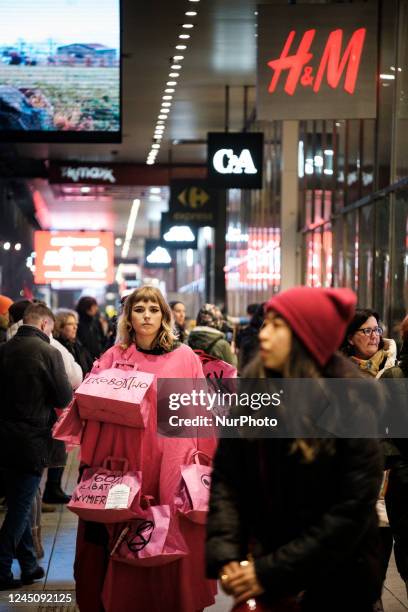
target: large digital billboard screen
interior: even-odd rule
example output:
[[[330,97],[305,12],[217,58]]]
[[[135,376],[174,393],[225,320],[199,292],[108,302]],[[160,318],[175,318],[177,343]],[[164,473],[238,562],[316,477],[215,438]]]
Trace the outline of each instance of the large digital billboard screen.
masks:
[[[0,0],[0,136],[3,141],[110,142],[119,142],[121,137],[121,58],[120,0]]]
[[[46,284],[57,283],[62,287],[66,285],[78,287],[97,284],[104,285],[112,283],[114,279],[113,257],[114,253],[113,232],[81,231],[82,232],[58,231],[36,231],[34,241],[35,255],[35,273],[34,280],[36,284]]]

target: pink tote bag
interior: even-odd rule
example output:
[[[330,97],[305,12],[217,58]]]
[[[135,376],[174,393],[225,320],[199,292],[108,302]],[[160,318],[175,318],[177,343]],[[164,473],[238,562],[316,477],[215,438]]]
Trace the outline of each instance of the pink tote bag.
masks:
[[[179,491],[176,497],[175,504],[179,512],[186,516],[190,521],[200,524],[205,524],[207,516],[210,491],[212,466],[211,468],[211,458],[206,454],[196,450],[191,456],[191,463],[185,465],[181,465],[180,469],[182,479]]]
[[[115,363],[113,368],[108,369],[89,375],[81,384],[75,392],[75,396],[78,403],[80,417],[83,419],[111,423],[138,428],[145,428],[149,417],[150,396],[148,392],[154,379],[154,374],[139,371],[136,364],[132,370],[125,370],[115,367],[119,363]]]
[[[117,539],[112,549],[111,556],[114,561],[121,562],[136,566],[149,567],[155,567],[165,565],[178,560],[188,554],[188,548],[178,527],[178,520],[171,514],[170,505],[159,505],[148,507],[138,518],[129,522],[124,528]]]
[[[54,425],[52,431],[53,438],[60,440],[71,446],[79,446],[81,443],[82,435],[84,424],[80,417],[77,404],[75,398],[65,410],[58,411],[60,414],[58,419]]]
[[[141,486],[141,472],[129,472],[127,459],[108,457],[104,462],[104,466],[84,469],[81,480],[74,491],[67,508],[85,520],[106,523],[124,522],[136,516],[139,508],[139,497]],[[117,470],[109,469],[116,465],[122,468]]]
[[[210,355],[201,350],[197,349],[193,351],[199,356],[202,366],[204,374],[207,378],[213,378],[217,379],[228,378],[237,378],[237,369],[233,366],[226,362]]]

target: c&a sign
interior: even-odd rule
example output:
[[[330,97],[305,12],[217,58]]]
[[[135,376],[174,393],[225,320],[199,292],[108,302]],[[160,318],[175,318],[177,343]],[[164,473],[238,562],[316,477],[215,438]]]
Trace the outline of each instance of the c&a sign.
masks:
[[[369,3],[352,4],[322,5],[263,5],[259,7],[258,16],[257,120],[285,119],[323,119],[376,118],[377,58],[377,7]]]
[[[207,160],[209,184],[214,187],[225,189],[229,188],[258,189],[262,188],[263,150],[263,134],[246,132],[242,133],[231,133],[221,132],[219,133],[208,133],[207,140]]]

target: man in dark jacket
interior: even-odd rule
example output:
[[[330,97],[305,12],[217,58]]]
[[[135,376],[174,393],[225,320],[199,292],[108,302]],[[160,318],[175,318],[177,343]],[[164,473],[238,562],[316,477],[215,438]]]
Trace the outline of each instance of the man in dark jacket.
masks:
[[[0,346],[0,387],[2,391],[2,401],[0,407],[0,469],[5,482],[6,490],[7,513],[0,531],[0,590],[8,590],[44,577],[44,571],[37,563],[32,540],[30,520],[30,508],[39,486],[43,469],[47,466],[52,445],[51,428],[56,419],[54,407],[66,407],[72,397],[72,392],[59,351],[51,346],[48,334],[52,331],[54,319],[52,312],[43,304],[33,304],[25,311],[23,324],[11,340]],[[21,580],[14,580],[11,569],[14,556],[18,559],[21,569]]]

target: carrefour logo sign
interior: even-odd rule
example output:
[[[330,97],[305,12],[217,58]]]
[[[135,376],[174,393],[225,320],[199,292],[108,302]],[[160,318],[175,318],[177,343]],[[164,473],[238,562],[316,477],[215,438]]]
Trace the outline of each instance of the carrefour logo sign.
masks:
[[[262,187],[263,145],[263,134],[259,133],[208,133],[208,175],[210,184],[215,187],[222,188],[234,188],[253,189]]]

